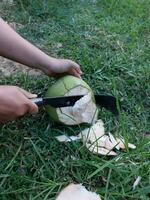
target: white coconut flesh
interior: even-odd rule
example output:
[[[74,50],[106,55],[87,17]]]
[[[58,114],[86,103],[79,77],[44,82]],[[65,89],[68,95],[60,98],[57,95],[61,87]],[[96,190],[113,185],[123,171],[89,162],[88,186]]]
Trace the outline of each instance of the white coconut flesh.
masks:
[[[85,95],[81,99],[77,101],[73,107],[69,107],[57,108],[56,112],[57,112],[58,117],[61,122],[67,125],[74,125],[84,123],[90,123],[88,124],[94,123],[97,119],[97,115],[98,113],[96,105],[93,100],[91,94],[87,88],[80,85],[68,91],[64,96],[81,95]]]
[[[85,187],[80,184],[71,184],[68,186],[63,190],[62,191],[58,196],[56,199],[57,200],[101,200],[101,198],[96,193],[88,191]]]
[[[110,140],[110,138],[106,135],[105,134],[104,124],[102,120],[98,120],[92,127],[86,129],[80,133],[83,139],[83,141],[85,145],[91,152],[95,154],[108,155],[115,155],[117,154],[113,151],[112,150],[114,146],[114,145]]]
[[[107,135],[106,135],[104,127],[104,124],[102,120],[98,120],[94,125],[89,128],[86,129],[82,131],[79,135],[80,139],[81,137],[85,145],[91,152],[95,154],[108,155],[117,155],[116,152],[112,151],[114,148],[118,150],[121,148],[121,149],[125,149],[125,143],[124,139],[120,138],[114,138],[114,136],[110,133]],[[130,143],[128,143],[128,147],[135,150],[136,146]]]
[[[102,120],[98,120],[96,123],[89,128],[84,129],[83,131],[76,136],[64,136],[66,135],[57,136],[56,139],[60,142],[69,142],[78,140],[82,140],[84,145],[86,146],[86,148],[94,154],[105,155],[114,156],[118,154],[114,151],[112,151],[116,149],[118,150],[127,148],[125,146],[125,141],[122,137],[120,138],[116,138],[110,133],[108,133],[108,135],[105,133],[104,124]],[[128,148],[133,149],[137,148],[136,147],[134,144],[128,143]]]

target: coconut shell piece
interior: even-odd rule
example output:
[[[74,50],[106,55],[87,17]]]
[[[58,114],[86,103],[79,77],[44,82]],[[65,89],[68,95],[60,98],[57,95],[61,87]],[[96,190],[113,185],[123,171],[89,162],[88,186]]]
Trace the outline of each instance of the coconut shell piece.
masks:
[[[57,198],[55,199],[58,200],[101,200],[101,198],[96,193],[88,191],[85,187],[80,184],[71,184],[69,185],[61,191]]]

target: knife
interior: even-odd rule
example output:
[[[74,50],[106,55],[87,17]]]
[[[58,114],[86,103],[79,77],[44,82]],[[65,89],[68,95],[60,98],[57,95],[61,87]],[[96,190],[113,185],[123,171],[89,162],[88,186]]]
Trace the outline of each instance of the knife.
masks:
[[[120,109],[121,105],[121,102],[117,100],[117,98],[110,94],[97,94],[99,95],[94,95],[97,106],[98,105],[105,108],[106,109],[112,112],[113,114],[118,115],[119,113],[118,106]]]
[[[61,107],[66,107],[73,106],[75,103],[77,101],[85,95],[77,95],[73,96],[65,96],[51,97],[41,98],[43,97],[37,98],[35,98],[29,99],[38,106],[50,105],[51,106],[56,108]]]
[[[32,102],[39,106],[49,105],[56,108],[61,107],[66,107],[73,106],[75,103],[77,101],[85,95],[76,95],[74,96],[68,96],[50,97],[45,98],[39,97],[41,98],[35,98],[31,99]],[[118,114],[118,109],[117,100],[113,95],[105,94],[97,94],[99,95],[94,95],[97,106],[98,105],[105,108],[110,111],[114,114]],[[119,103],[120,105],[120,102]]]

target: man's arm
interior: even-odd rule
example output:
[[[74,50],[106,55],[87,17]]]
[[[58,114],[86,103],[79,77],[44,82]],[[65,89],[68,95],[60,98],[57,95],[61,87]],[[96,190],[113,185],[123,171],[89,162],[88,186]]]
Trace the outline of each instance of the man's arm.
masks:
[[[41,70],[45,73],[49,75],[56,76],[61,73],[67,73],[75,76],[80,77],[81,73],[81,72],[80,68],[78,64],[70,60],[64,59],[57,59],[49,56],[23,38],[18,34],[5,22],[0,18],[0,56],[2,56],[10,59],[15,61],[33,68],[36,68]]]

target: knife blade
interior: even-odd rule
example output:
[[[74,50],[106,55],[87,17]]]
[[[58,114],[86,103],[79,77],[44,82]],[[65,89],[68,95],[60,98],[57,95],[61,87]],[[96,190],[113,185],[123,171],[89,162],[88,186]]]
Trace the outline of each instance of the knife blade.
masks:
[[[114,95],[106,94],[100,94],[98,95],[94,95],[97,106],[98,105],[105,108],[106,109],[110,111],[114,114],[118,115],[119,111],[118,113],[118,106],[121,107],[121,104],[119,100],[118,103],[116,97],[112,96]]]
[[[60,107],[64,107],[73,106],[75,103],[77,101],[85,95],[77,95],[75,96],[63,96],[55,97],[39,98],[35,98],[31,99],[32,102],[39,106],[49,105],[54,107],[56,108]],[[94,95],[97,106],[98,105],[105,108],[106,109],[110,111],[114,114],[118,114],[118,106],[117,104],[119,103],[119,107],[120,106],[120,102],[116,102],[118,101],[117,100],[113,95],[107,94],[97,94],[99,95]]]
[[[77,95],[73,96],[66,96],[50,97],[45,98],[39,97],[41,98],[34,98],[30,100],[38,106],[50,105],[51,106],[56,108],[61,107],[66,107],[73,106],[75,103],[77,101],[85,95]]]

